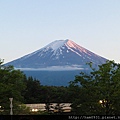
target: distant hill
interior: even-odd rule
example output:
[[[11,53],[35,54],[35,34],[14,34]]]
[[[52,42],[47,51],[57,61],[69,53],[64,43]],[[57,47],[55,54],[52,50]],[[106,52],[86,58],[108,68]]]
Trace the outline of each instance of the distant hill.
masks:
[[[68,86],[70,81],[73,81],[74,80],[76,75],[80,75],[78,74],[82,71],[78,70],[70,70],[66,71],[68,70],[64,71],[46,71],[48,70],[43,71],[39,70],[41,71],[36,70],[38,71],[32,70],[34,71],[30,70],[26,71],[27,70],[23,71],[26,75],[27,76],[32,76],[34,78],[38,79],[40,81],[41,85],[54,86]],[[88,70],[87,72],[89,72]]]

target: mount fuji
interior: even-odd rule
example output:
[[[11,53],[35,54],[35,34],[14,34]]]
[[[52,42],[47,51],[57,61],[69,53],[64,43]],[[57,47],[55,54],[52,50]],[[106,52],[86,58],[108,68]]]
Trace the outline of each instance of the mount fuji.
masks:
[[[16,68],[26,70],[62,70],[73,70],[84,69],[88,69],[88,65],[85,64],[92,61],[94,67],[96,67],[101,64],[105,63],[107,59],[100,56],[84,48],[72,41],[68,39],[66,40],[56,40],[42,48],[34,52],[17,59],[7,63],[6,65],[12,65]]]

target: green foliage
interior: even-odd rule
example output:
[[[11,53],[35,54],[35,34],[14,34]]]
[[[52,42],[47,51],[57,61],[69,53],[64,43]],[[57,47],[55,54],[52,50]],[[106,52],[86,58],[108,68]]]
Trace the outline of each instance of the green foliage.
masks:
[[[13,66],[5,66],[1,64],[4,63],[0,61],[0,106],[4,107],[4,112],[1,113],[4,114],[9,114],[8,112],[10,108],[10,102],[9,98],[13,98],[14,107],[15,109],[17,103],[17,105],[20,104],[23,100],[22,91],[24,90],[26,86],[25,87],[24,78],[24,74],[19,70],[15,70]]]
[[[3,63],[4,61],[0,59],[0,114],[7,115],[11,114],[10,113],[10,102],[9,98],[13,98],[13,113],[14,115],[21,114],[31,114],[28,109],[24,106],[18,106],[21,105],[23,103],[29,104],[42,103],[47,103],[45,104],[54,103],[68,102],[70,101],[69,96],[70,94],[67,87],[59,86],[60,87],[54,86],[42,86],[40,83],[40,81],[31,77],[26,77],[26,75],[24,75],[22,71],[14,69],[14,67],[12,66],[4,66]],[[44,114],[40,112],[36,114]],[[45,114],[48,114],[47,111]]]
[[[40,98],[39,98],[41,94],[41,86],[39,81],[35,79],[31,78],[33,77],[29,77],[25,79],[26,88],[24,92],[23,91],[24,97],[24,103],[40,103]]]
[[[67,87],[59,86],[60,87],[54,86],[44,86],[40,85],[39,81],[33,80],[26,80],[26,84],[27,86],[24,93],[24,101],[26,102],[23,102],[28,104],[29,103],[33,104],[31,103],[53,103],[68,102],[70,101],[69,96],[69,92]]]
[[[90,67],[91,67],[93,71],[89,74],[86,74],[81,72],[79,76],[76,76],[74,81],[70,82],[70,86],[71,93],[74,97],[72,107],[75,114],[94,115],[102,114],[103,115],[115,115],[120,113],[120,91],[120,65],[115,63],[114,61],[106,61],[106,63],[98,66],[99,67],[98,70],[93,69],[90,63]],[[104,101],[104,103],[102,102],[100,105],[99,101],[101,100]]]

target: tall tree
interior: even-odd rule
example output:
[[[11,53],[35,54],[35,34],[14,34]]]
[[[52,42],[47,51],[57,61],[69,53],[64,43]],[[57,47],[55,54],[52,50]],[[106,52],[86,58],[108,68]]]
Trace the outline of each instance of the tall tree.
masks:
[[[24,81],[24,76],[23,72],[22,72],[19,70],[15,70],[13,66],[5,66],[4,67],[3,62],[4,61],[0,60],[0,106],[4,107],[4,112],[6,112],[6,114],[9,113],[10,102],[9,98],[13,98],[14,109],[13,107],[14,110],[15,108],[15,107],[23,101],[22,92],[25,88],[26,87]]]
[[[80,75],[75,77],[75,80],[70,82],[70,84],[69,89],[71,90],[73,97],[73,105],[72,103],[73,110],[75,114],[94,115],[99,115],[97,114],[104,115],[116,115],[120,113],[120,64],[118,64],[113,61],[106,61],[106,63],[98,66],[98,69],[96,70],[92,68],[91,63],[89,64],[92,70],[89,75],[82,72],[81,71]]]
[[[36,79],[31,78],[33,77],[29,77],[25,79],[26,86],[27,86],[24,92],[24,99],[25,101],[23,102],[28,103],[40,103],[40,96],[42,95],[41,90],[41,88],[40,81]]]

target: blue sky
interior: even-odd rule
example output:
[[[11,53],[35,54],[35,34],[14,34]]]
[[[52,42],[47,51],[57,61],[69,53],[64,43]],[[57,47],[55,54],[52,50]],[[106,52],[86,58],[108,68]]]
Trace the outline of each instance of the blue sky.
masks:
[[[120,0],[0,0],[0,54],[0,58],[5,59],[5,63],[13,60],[35,51],[43,47],[51,42],[55,40],[64,40],[69,39],[75,42],[85,48],[99,55],[108,59],[113,60],[118,63],[120,63]]]

